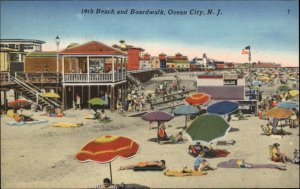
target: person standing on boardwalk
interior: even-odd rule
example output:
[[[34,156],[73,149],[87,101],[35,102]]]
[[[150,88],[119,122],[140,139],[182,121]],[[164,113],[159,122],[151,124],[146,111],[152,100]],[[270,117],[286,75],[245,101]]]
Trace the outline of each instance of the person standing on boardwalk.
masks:
[[[81,109],[81,99],[79,95],[77,93],[76,98],[76,108],[75,108],[77,111],[77,108]]]

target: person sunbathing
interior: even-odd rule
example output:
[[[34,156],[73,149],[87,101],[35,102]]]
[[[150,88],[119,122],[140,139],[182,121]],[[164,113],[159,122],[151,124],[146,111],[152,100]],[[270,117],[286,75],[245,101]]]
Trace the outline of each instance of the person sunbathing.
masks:
[[[170,140],[164,141],[160,141],[160,144],[168,144],[172,143],[175,144],[184,140],[182,136],[182,132],[179,132],[178,134],[174,136],[172,134],[169,139]]]
[[[282,162],[284,163],[289,162],[293,162],[293,160],[285,155],[286,154],[281,152],[279,146],[281,145],[278,143],[274,143],[272,149],[271,154],[272,152],[272,158],[271,156],[272,161],[277,162]]]
[[[108,118],[105,113],[105,111],[103,108],[100,112],[100,120],[103,121],[106,119],[108,119]]]
[[[22,115],[17,113],[16,114],[15,112],[14,117],[17,122],[35,121],[34,120],[34,119],[29,116]]]
[[[164,169],[167,167],[165,166],[166,164],[165,160],[161,160],[159,161],[148,161],[135,163],[124,166],[122,166],[118,169],[120,170],[124,170],[133,169],[136,167],[140,167],[155,166],[160,167]]]
[[[189,153],[194,156],[198,156],[200,152],[204,152],[204,157],[208,158],[221,157],[227,157],[228,154],[230,154],[230,152],[224,149],[213,149],[211,145],[208,147],[204,145],[203,145],[199,142],[198,142],[194,145],[190,145],[189,148]]]
[[[211,170],[215,170],[216,168],[211,167],[211,166],[208,162],[207,160],[203,159],[205,152],[203,151],[201,151],[196,159],[195,158],[194,165],[194,169],[197,171],[202,172],[200,171]]]

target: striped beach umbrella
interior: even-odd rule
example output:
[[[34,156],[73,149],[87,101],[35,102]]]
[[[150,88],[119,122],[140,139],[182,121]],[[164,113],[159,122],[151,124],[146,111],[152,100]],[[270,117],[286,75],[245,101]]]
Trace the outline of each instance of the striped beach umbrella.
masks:
[[[122,136],[103,136],[95,139],[84,146],[75,156],[75,160],[79,161],[80,162],[85,162],[94,161],[100,163],[109,163],[110,167],[110,172],[111,180],[112,182],[112,178],[111,163],[112,161],[119,157],[127,159],[127,158],[131,158],[138,153],[139,149],[139,145],[136,142],[129,138]]]

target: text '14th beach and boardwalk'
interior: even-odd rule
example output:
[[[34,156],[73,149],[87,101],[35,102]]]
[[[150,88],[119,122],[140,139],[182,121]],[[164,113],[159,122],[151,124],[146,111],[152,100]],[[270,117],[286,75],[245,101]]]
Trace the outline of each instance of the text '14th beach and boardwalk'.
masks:
[[[221,9],[210,9],[202,10],[198,9],[182,10],[175,10],[171,9],[165,10],[161,9],[153,10],[147,9],[143,10],[131,9],[118,10],[112,9],[101,9],[97,8],[97,9],[90,8],[88,9],[81,9],[81,14],[86,14],[105,15],[172,15],[177,16],[175,15],[183,16],[187,15],[198,16],[206,16],[204,15],[211,16],[218,16],[222,15],[222,13]]]

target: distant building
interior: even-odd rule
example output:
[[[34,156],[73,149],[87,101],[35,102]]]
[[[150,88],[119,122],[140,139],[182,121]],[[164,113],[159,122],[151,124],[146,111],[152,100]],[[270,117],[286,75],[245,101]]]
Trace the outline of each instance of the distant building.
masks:
[[[165,69],[163,68],[167,68],[167,63],[166,65],[167,61],[167,56],[166,58],[167,55],[163,53],[160,53],[158,57],[160,65],[160,68]]]
[[[45,42],[44,41],[29,39],[0,39],[0,43],[1,51],[0,49],[1,55],[1,71],[9,71],[12,75],[16,72],[23,72],[24,70],[24,57],[27,53],[32,52],[41,52],[42,50],[42,46]]]
[[[167,56],[166,62],[167,68],[189,68],[190,66],[189,60],[188,60],[187,56],[184,56],[180,53],[178,53],[174,56]]]
[[[258,61],[258,63],[253,63],[252,66],[254,68],[276,68],[281,67],[281,64],[272,63],[268,62],[262,62]]]
[[[112,47],[120,50],[127,53],[128,61],[126,65],[127,66],[127,70],[136,70],[140,69],[140,54],[145,50],[139,47],[135,47],[131,45],[127,45],[124,40],[120,40],[119,43],[120,41],[119,45],[115,44]]]
[[[143,54],[142,54],[140,58],[139,69],[150,69],[151,67],[151,61],[150,57],[151,55],[147,53]]]
[[[190,63],[191,68],[205,68],[207,67],[208,59],[205,53],[204,53],[202,57],[203,58],[199,58],[197,57],[193,58],[191,62]]]
[[[211,98],[217,100],[244,100],[245,96],[245,79],[243,75],[232,74],[214,73],[204,73],[206,74],[198,75],[197,82],[197,88],[198,92],[203,92],[211,95]]]
[[[153,56],[149,58],[151,59],[150,60],[151,68],[155,69],[156,68],[160,68],[160,61],[158,57]]]

